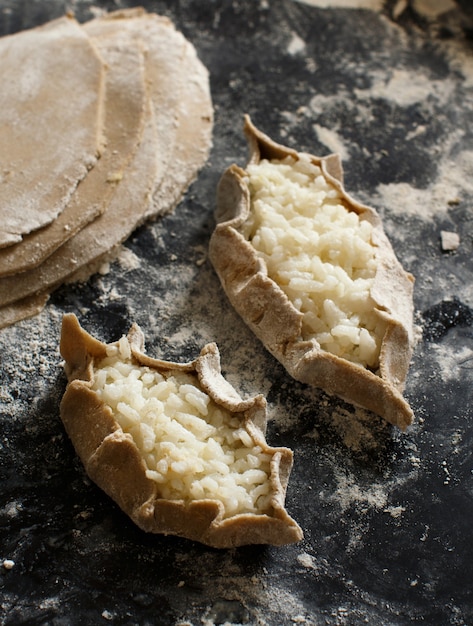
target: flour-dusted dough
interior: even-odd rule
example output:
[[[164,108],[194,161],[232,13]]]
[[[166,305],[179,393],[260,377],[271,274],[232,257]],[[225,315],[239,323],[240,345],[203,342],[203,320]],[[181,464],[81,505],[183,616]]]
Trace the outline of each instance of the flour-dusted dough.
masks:
[[[71,198],[60,215],[47,226],[23,237],[21,243],[0,250],[0,276],[12,275],[36,267],[64,243],[90,222],[103,212],[135,151],[138,147],[143,129],[146,103],[148,95],[145,83],[143,51],[138,44],[131,46],[128,38],[122,36],[120,32],[113,32],[103,38],[91,38],[92,43],[99,52],[107,66],[104,103],[104,135],[107,141],[102,154],[95,166],[79,184]]]
[[[302,340],[302,314],[293,305],[278,284],[268,277],[266,264],[241,232],[251,210],[250,192],[245,179],[246,172],[237,166],[231,166],[223,175],[218,187],[217,210],[217,225],[211,239],[209,255],[231,303],[265,346],[284,366],[295,379],[315,386],[378,414],[403,430],[412,422],[413,412],[402,395],[414,343],[413,318],[413,277],[401,267],[383,231],[380,218],[374,209],[360,204],[348,195],[343,188],[340,160],[334,155],[324,158],[305,156],[321,168],[323,175],[339,192],[346,208],[373,224],[372,242],[374,246],[377,268],[370,296],[374,304],[374,310],[385,325],[377,373],[323,350],[315,340]],[[245,128],[250,147],[250,163],[258,163],[262,159],[283,159],[289,155],[297,160],[300,156],[297,152],[274,142],[254,127],[247,116]]]
[[[218,548],[226,548],[250,544],[269,544],[280,545],[300,541],[303,532],[284,508],[285,495],[292,464],[292,452],[286,448],[274,448],[267,445],[264,434],[266,429],[266,404],[262,395],[244,401],[221,375],[218,349],[214,343],[205,346],[195,361],[183,364],[167,362],[149,357],[144,352],[144,338],[140,329],[134,324],[127,339],[133,362],[157,372],[185,372],[216,404],[232,414],[246,434],[265,454],[271,456],[269,477],[265,486],[268,494],[264,510],[254,513],[242,513],[226,516],[223,503],[217,499],[166,499],[162,497],[160,483],[152,479],[147,471],[147,462],[132,435],[124,432],[111,408],[105,404],[93,388],[97,369],[103,358],[110,354],[110,347],[94,338],[81,328],[76,317],[72,314],[64,316],[61,337],[61,353],[64,358],[68,384],[61,403],[61,418],[68,434],[90,478],[106,492],[139,527],[148,532],[181,536]]]
[[[131,42],[139,41],[146,49],[146,73],[157,126],[157,147],[160,157],[157,167],[152,203],[147,211],[146,218],[162,215],[170,211],[180,199],[207,157],[210,145],[213,120],[213,110],[210,97],[208,71],[197,57],[195,49],[174,27],[171,21],[164,17],[148,13],[140,7],[115,11],[85,24],[86,32],[97,37],[101,37],[118,30],[127,34]],[[167,89],[162,85],[172,84],[172,89]]]
[[[152,218],[172,210],[207,159],[211,143],[213,116],[208,73],[198,58],[192,45],[177,31],[168,19],[147,13],[142,9],[129,9],[87,22],[82,28],[106,59],[113,49],[118,61],[120,48],[129,49],[131,58],[136,51],[143,51],[144,65],[144,82],[147,88],[141,140],[126,168],[110,168],[111,177],[105,185],[105,194],[101,196],[98,187],[96,201],[101,203],[100,216],[85,225],[40,263],[26,271],[0,277],[0,308],[7,306],[13,311],[15,302],[39,293],[46,294],[65,281],[85,280],[105,263],[113,259],[121,243],[146,219]],[[70,203],[78,209],[81,205],[81,190],[86,189],[87,178],[78,188]],[[122,115],[120,121],[128,129],[134,128],[124,111],[117,104],[113,110]],[[131,94],[132,79],[126,80],[125,73],[121,74],[123,86]],[[114,73],[115,62],[110,58],[109,72]],[[128,115],[138,111],[139,104],[135,103]],[[111,85],[119,86],[118,82],[110,78]],[[105,162],[108,154],[105,150],[103,157]],[[103,172],[98,162],[96,169]]]
[[[124,173],[121,182],[115,186],[113,194],[104,212],[95,220],[87,225],[52,254],[40,265],[30,271],[0,279],[0,301],[3,306],[40,292],[50,292],[59,285],[67,281],[71,281],[75,273],[77,280],[86,280],[116,251],[116,245],[125,240],[142,220],[152,201],[153,184],[157,160],[154,117],[152,109],[148,107],[144,129],[139,147]]]
[[[52,222],[64,209],[79,182],[94,165],[103,147],[103,98],[105,66],[89,39],[75,20],[70,17],[63,17],[44,26],[0,38],[0,65],[2,69],[2,88],[0,92],[0,125],[2,132],[0,151],[0,248],[20,242],[23,236]]]
[[[206,161],[211,143],[211,136],[213,120],[213,111],[209,91],[209,79],[208,72],[204,65],[198,60],[195,48],[186,41],[182,46],[181,57],[182,66],[187,69],[181,73],[180,78],[181,85],[180,90],[186,96],[179,98],[176,109],[175,130],[175,139],[168,159],[168,163],[165,174],[155,189],[150,213],[146,217],[152,217],[165,214],[178,203],[185,191],[195,178],[202,163]]]

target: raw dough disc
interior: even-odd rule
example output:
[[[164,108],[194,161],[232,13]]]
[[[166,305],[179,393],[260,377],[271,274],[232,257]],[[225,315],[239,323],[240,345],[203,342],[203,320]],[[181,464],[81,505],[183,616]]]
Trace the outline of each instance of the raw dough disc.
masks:
[[[0,151],[0,205],[1,209],[0,248],[19,242],[25,234],[51,223],[63,210],[77,185],[95,163],[103,145],[102,122],[102,108],[104,77],[104,64],[81,27],[73,18],[64,17],[40,27],[9,36],[0,39],[0,65],[2,69],[2,88],[0,92],[0,126],[2,130],[2,141]]]
[[[182,55],[188,44],[182,34],[176,31],[172,23],[165,17],[146,13],[142,8],[117,11],[83,24],[84,31],[91,37],[104,37],[119,31],[128,37],[130,43],[142,45],[145,50],[145,73],[158,131],[156,138],[156,149],[161,157],[156,161],[155,188],[159,185],[165,175],[176,139],[177,127],[177,111],[181,97],[185,97],[181,92],[182,81],[181,74],[188,71],[182,61]]]
[[[179,100],[176,111],[176,129],[175,138],[168,162],[168,167],[160,185],[156,187],[153,195],[152,212],[147,214],[147,218],[167,213],[177,204],[191,183],[195,178],[198,171],[207,158],[212,139],[213,110],[209,90],[209,79],[207,69],[198,61],[195,49],[187,41],[182,53],[182,65],[184,70],[180,76],[181,86],[180,91],[183,95]]]
[[[105,97],[104,102],[104,131],[107,143],[102,155],[95,166],[80,183],[64,210],[50,225],[25,236],[20,243],[0,250],[0,276],[7,276],[34,268],[86,225],[102,213],[134,152],[138,146],[143,128],[144,110],[148,92],[145,87],[143,53],[139,45],[130,45],[128,38],[121,37],[120,33],[113,33],[105,38],[91,39],[107,65]]]
[[[152,110],[149,110],[141,142],[137,152],[125,171],[121,182],[115,187],[115,191],[107,208],[102,215],[86,226],[51,255],[38,267],[28,272],[0,279],[0,302],[2,306],[36,293],[50,291],[68,279],[75,273],[81,270],[80,278],[86,280],[97,268],[95,261],[107,253],[129,236],[148,208],[152,195],[157,156],[155,149],[155,129]],[[87,268],[92,263],[94,268],[89,272]]]
[[[194,49],[166,18],[147,14],[139,9],[119,12],[87,23],[84,27],[89,36],[98,40],[118,35],[128,37],[130,46],[143,45],[145,52],[145,81],[149,88],[149,116],[141,143],[133,159],[124,173],[102,215],[87,225],[36,268],[16,275],[0,278],[0,307],[37,293],[48,293],[65,281],[85,280],[99,269],[101,264],[113,259],[123,241],[146,219],[163,214],[174,207],[207,159],[211,143],[213,113],[207,71],[198,59]]]
[[[150,86],[150,91],[158,126],[157,139],[161,157],[152,204],[145,218],[162,215],[172,209],[194,178],[198,169],[207,157],[211,139],[213,111],[209,89],[208,71],[198,59],[195,49],[173,26],[167,18],[147,13],[141,7],[116,11],[87,23],[84,27],[89,34],[102,35],[117,29],[125,29],[133,39],[138,38],[148,50],[146,73]],[[171,73],[174,86],[171,94],[162,88],[163,79]]]

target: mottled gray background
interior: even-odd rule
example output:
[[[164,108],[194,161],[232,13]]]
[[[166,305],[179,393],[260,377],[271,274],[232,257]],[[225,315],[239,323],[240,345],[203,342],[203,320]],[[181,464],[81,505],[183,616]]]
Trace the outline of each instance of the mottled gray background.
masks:
[[[423,10],[424,2],[373,2],[373,8],[330,8],[284,0],[230,0],[144,2],[148,9],[169,16],[196,47],[209,70],[215,110],[214,146],[208,163],[174,215],[140,228],[125,244],[122,254],[106,275],[94,277],[87,284],[59,288],[42,314],[0,333],[0,625],[35,624],[211,625],[230,624],[291,625],[465,625],[473,623],[473,463],[472,368],[473,360],[472,217],[473,181],[473,30],[467,14],[452,6],[445,12]],[[356,198],[378,207],[398,257],[416,277],[415,302],[420,333],[406,392],[416,414],[415,424],[403,435],[378,420],[291,380],[280,366],[261,347],[228,304],[205,253],[213,225],[215,187],[222,171],[232,162],[245,163],[246,148],[241,131],[244,112],[267,133],[290,146],[322,155],[338,149],[343,157],[347,188]],[[58,403],[66,385],[57,348],[61,315],[73,310],[87,329],[105,342],[117,339],[135,320],[143,327],[150,355],[179,360],[193,359],[206,341],[218,341],[225,375],[242,394],[266,393],[269,405],[268,442],[293,448],[295,464],[288,490],[287,507],[306,533],[302,543],[282,548],[254,547],[219,552],[187,541],[143,534],[87,479],[59,420]],[[0,1],[0,35],[41,24],[71,8],[82,21],[100,12],[136,4],[131,2]],[[441,251],[440,231],[458,232],[461,244],[455,253]],[[11,570],[1,566],[5,559],[15,561]]]

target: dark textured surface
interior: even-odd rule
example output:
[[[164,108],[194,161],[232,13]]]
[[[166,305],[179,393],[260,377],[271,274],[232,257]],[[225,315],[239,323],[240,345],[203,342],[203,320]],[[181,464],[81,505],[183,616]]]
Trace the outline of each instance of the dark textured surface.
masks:
[[[467,15],[452,11],[434,18],[418,14],[411,5],[398,16],[395,2],[386,2],[384,10],[324,9],[288,1],[235,2],[186,0],[144,3],[150,9],[169,16],[194,44],[210,72],[216,119],[212,157],[174,215],[139,229],[125,245],[126,254],[105,274],[84,285],[60,288],[42,315],[0,332],[0,560],[14,560],[12,569],[0,568],[0,625],[27,624],[100,624],[153,625],[202,624],[465,625],[473,623],[473,420],[472,409],[473,327],[472,208],[473,192],[473,43]],[[243,165],[247,153],[241,131],[243,113],[278,141],[321,155],[342,146],[347,188],[354,196],[377,207],[400,260],[416,277],[416,307],[420,333],[406,392],[417,416],[414,425],[403,436],[377,419],[291,381],[281,367],[261,348],[228,304],[205,254],[213,223],[215,187],[223,168],[235,161]],[[265,392],[269,402],[268,442],[293,447],[295,460],[286,505],[306,533],[301,544],[282,548],[254,547],[218,552],[184,540],[144,535],[86,477],[60,422],[57,408],[65,385],[57,345],[61,316],[64,311],[76,312],[85,328],[105,341],[116,340],[136,320],[146,333],[149,354],[180,361],[194,358],[207,340],[220,344],[224,374],[243,395]],[[0,1],[0,35],[36,25],[73,8],[80,20],[90,19],[97,7],[115,9],[133,2]],[[440,231],[456,231],[461,245],[455,253],[441,251]]]

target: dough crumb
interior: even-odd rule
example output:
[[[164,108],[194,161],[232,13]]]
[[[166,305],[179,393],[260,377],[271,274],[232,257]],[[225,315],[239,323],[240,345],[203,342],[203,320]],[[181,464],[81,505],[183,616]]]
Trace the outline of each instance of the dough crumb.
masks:
[[[441,246],[443,251],[453,251],[457,250],[460,244],[460,238],[458,234],[454,232],[446,231],[441,231]]]

